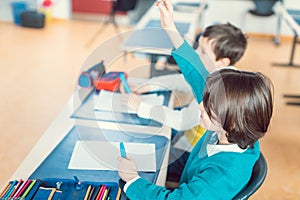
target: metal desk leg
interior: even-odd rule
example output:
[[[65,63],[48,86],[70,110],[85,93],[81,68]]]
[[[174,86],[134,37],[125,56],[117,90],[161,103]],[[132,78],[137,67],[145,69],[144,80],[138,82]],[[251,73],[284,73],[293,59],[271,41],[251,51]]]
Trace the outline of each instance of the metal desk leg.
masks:
[[[277,22],[277,27],[276,34],[273,41],[276,46],[277,44],[277,47],[280,43],[280,36],[281,28],[282,18],[282,14],[280,13],[278,13]]]
[[[152,77],[166,75],[171,74],[175,74],[180,73],[179,68],[178,70],[174,70],[170,69],[165,66],[164,67],[163,69],[156,69],[156,67],[155,67],[157,63],[159,57],[165,57],[168,55],[156,54],[149,54],[150,56],[150,62],[151,60],[150,68],[151,66],[150,71],[150,78]]]
[[[114,7],[115,7],[116,1],[113,1],[113,3],[110,13],[108,17],[108,20],[104,22],[104,23],[91,38],[87,41],[86,46],[88,46],[88,47],[93,43],[97,36],[98,36],[106,29],[109,24],[112,24],[116,32],[117,33],[121,32],[120,31],[118,26],[115,20],[115,15],[116,11]]]
[[[150,78],[156,76],[157,76],[157,71],[155,67],[156,64],[158,60],[158,56],[153,54],[150,54],[150,63],[151,61],[150,66]]]
[[[274,66],[280,66],[295,67],[300,67],[300,65],[294,64],[293,62],[295,51],[296,45],[298,42],[298,35],[295,33],[293,41],[291,53],[289,63],[286,64],[276,63],[271,64]]]

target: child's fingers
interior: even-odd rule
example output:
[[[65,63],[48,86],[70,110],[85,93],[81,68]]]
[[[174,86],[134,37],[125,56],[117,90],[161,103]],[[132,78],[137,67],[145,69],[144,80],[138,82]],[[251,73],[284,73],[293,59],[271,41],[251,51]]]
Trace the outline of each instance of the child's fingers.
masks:
[[[157,6],[159,5],[157,4],[159,4],[161,0],[157,0],[159,1],[156,1],[154,5]]]
[[[164,2],[161,1],[157,3],[159,4],[157,5],[162,13],[165,14],[169,13],[168,12],[167,8],[166,7]]]
[[[171,0],[164,0],[164,3],[166,8],[169,12],[172,11],[173,11],[173,6],[171,2],[169,1]]]

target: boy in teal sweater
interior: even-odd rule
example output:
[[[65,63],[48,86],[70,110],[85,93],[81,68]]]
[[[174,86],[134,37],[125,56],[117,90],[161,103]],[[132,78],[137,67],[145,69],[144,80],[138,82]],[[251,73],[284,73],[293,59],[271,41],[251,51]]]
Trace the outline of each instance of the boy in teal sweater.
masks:
[[[140,177],[137,172],[135,162],[130,158],[118,158],[120,162],[119,167],[119,175],[126,183],[124,190],[129,199],[195,199],[232,199],[246,185],[250,178],[252,169],[260,154],[259,144],[258,139],[264,136],[268,129],[273,110],[272,87],[270,80],[262,74],[231,69],[221,69],[209,75],[206,81],[206,86],[203,97],[203,101],[198,105],[201,112],[201,120],[200,125],[208,130],[196,145],[192,151],[182,172],[179,187],[171,191],[164,187],[155,185]]]
[[[190,155],[182,172],[179,187],[172,191],[165,188],[153,184],[138,176],[134,161],[129,158],[124,159],[120,157],[119,175],[126,183],[124,190],[130,199],[231,199],[246,185],[251,175],[252,168],[259,156],[259,146],[258,139],[262,137],[267,131],[272,113],[273,105],[271,90],[271,84],[268,78],[259,73],[244,72],[231,69],[224,69],[214,72],[207,78],[206,87],[205,86],[205,80],[208,75],[207,67],[214,67],[210,63],[209,55],[203,55],[200,60],[198,55],[189,51],[190,47],[181,37],[176,31],[175,24],[173,27],[172,14],[172,7],[169,1],[165,0],[157,3],[161,10],[162,21],[162,25],[170,36],[176,49],[172,54],[176,60],[185,78],[192,87],[201,112],[201,120],[200,125],[208,130],[194,148]],[[206,88],[203,96],[203,90],[204,86]],[[172,19],[167,24],[166,21]]]

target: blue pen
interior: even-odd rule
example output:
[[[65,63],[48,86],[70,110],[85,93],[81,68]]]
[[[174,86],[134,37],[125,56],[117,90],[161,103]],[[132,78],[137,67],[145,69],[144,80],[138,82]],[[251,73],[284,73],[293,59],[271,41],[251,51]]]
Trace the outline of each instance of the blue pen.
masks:
[[[120,146],[119,144],[120,148],[120,151],[121,157],[126,158],[127,157],[125,149],[123,142],[120,142]]]
[[[120,73],[119,75],[124,88],[126,92],[127,93],[131,93],[131,90],[128,84],[124,75],[124,73]]]

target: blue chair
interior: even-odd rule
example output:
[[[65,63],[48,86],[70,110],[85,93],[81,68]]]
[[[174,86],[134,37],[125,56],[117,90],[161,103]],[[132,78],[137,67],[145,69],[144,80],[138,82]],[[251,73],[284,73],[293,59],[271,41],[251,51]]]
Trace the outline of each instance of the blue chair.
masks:
[[[236,195],[233,199],[234,200],[245,200],[247,199],[257,191],[263,183],[265,179],[267,172],[267,163],[262,153],[261,153],[259,158],[256,162],[253,168],[252,174],[250,179],[248,183],[245,188]]]
[[[254,15],[265,17],[266,16],[270,16],[274,14],[273,8],[274,4],[279,0],[251,0],[253,1],[255,5],[255,9],[253,10],[249,10],[250,13]]]

